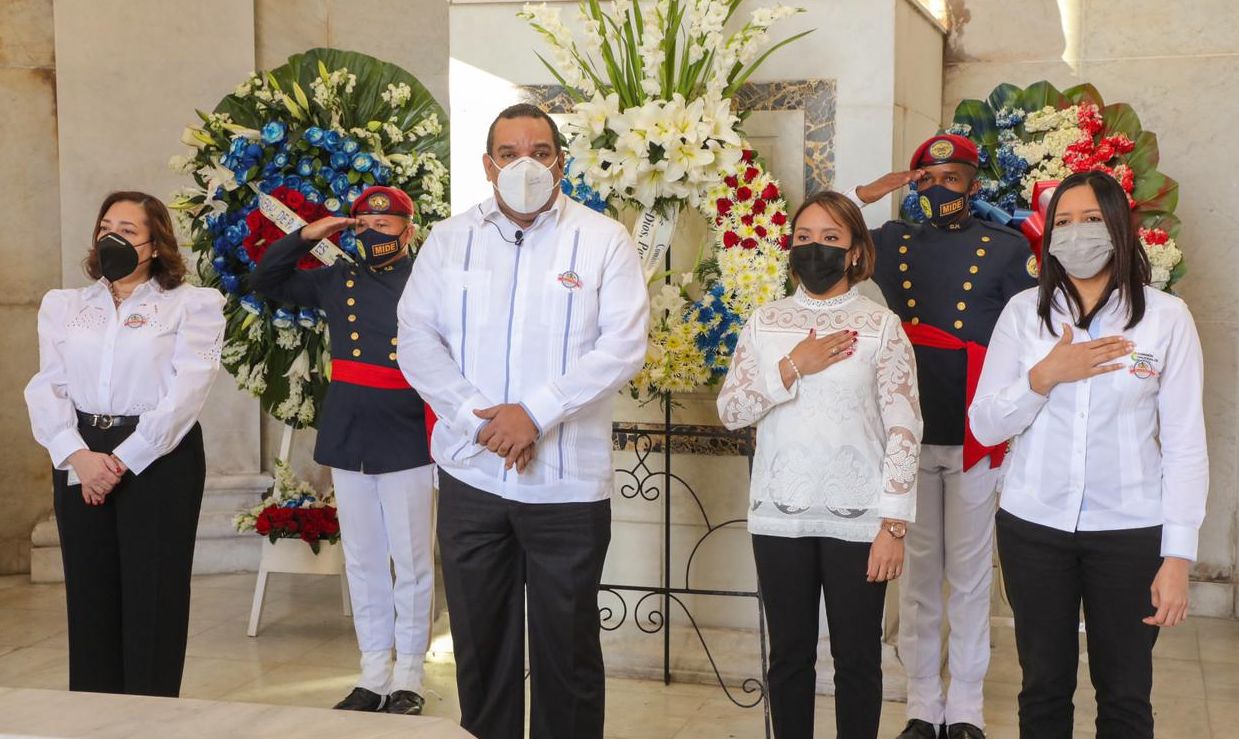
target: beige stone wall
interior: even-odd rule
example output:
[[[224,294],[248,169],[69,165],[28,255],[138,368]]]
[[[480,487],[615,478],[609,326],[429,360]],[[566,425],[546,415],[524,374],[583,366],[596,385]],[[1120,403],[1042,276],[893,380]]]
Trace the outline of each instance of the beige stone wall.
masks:
[[[51,506],[50,468],[46,454],[33,440],[22,394],[26,380],[37,370],[36,315],[43,292],[59,285],[61,280],[58,158],[52,0],[7,0],[0,4],[0,110],[4,111],[0,147],[0,199],[10,216],[0,234],[0,344],[0,461],[0,500],[4,501],[4,515],[0,517],[0,574],[27,570],[29,565],[29,534],[35,523],[46,515]]]
[[[1239,226],[1239,182],[1232,130],[1239,115],[1239,17],[1232,0],[1197,0],[1186,5],[1150,0],[1026,0],[1015,19],[1010,0],[950,0],[952,30],[946,57],[943,119],[949,120],[959,99],[985,96],[997,83],[1008,82],[1023,86],[1045,78],[1061,88],[1091,81],[1108,101],[1133,104],[1145,129],[1159,133],[1161,169],[1181,183],[1178,213],[1184,223],[1180,244],[1189,259],[1189,273],[1177,290],[1191,307],[1203,342],[1206,364],[1206,419],[1209,435],[1212,487],[1193,588],[1194,610],[1222,615],[1233,614],[1236,576],[1236,461],[1239,418],[1236,402],[1236,372],[1239,347],[1239,303],[1235,296],[1236,269],[1234,242]]]

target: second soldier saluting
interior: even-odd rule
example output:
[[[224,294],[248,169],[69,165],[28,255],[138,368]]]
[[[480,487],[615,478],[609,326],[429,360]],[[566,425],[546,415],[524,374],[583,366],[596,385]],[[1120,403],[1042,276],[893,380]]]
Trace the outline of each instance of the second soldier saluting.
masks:
[[[269,299],[325,310],[330,333],[332,376],[320,417],[314,460],[332,469],[356,634],[361,652],[361,677],[353,691],[335,709],[411,714],[421,713],[425,654],[429,639],[434,576],[432,553],[432,465],[428,448],[425,404],[407,383],[396,364],[396,306],[411,271],[409,244],[415,232],[412,199],[399,189],[377,186],[366,189],[353,203],[350,217],[324,217],[274,243],[250,277],[250,288]],[[298,270],[296,264],[317,242],[350,227],[356,231],[360,259],[355,264],[342,260],[317,270]]]

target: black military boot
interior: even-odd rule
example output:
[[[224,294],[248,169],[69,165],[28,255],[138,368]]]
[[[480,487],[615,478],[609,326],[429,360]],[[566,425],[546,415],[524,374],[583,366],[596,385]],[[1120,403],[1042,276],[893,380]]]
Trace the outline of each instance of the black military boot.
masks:
[[[378,712],[383,705],[384,697],[365,688],[355,687],[349,695],[334,706],[335,710],[347,710],[367,712]]]
[[[406,715],[421,715],[424,704],[424,698],[414,691],[398,690],[390,694],[386,705],[383,710],[388,713]]]
[[[945,732],[938,727],[928,722],[918,719],[910,719],[902,732],[895,739],[940,739],[945,736]]]

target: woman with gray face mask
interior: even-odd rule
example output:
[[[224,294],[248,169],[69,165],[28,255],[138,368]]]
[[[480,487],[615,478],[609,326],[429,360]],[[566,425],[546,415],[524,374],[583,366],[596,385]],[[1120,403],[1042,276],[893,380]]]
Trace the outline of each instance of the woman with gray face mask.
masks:
[[[1192,316],[1182,300],[1150,287],[1150,263],[1138,241],[1127,197],[1119,183],[1103,172],[1074,173],[1060,184],[1049,206],[1039,287],[1014,296],[998,320],[970,413],[974,434],[984,445],[1012,439],[1012,451],[997,520],[997,544],[1015,624],[1016,643],[1023,675],[1019,706],[1021,738],[1072,737],[1081,605],[1085,619],[1090,676],[1097,695],[1096,735],[1101,739],[1154,737],[1151,705],[1152,649],[1160,629],[1181,624],[1187,615],[1189,566],[1195,558],[1209,483],[1202,404],[1202,354]]]

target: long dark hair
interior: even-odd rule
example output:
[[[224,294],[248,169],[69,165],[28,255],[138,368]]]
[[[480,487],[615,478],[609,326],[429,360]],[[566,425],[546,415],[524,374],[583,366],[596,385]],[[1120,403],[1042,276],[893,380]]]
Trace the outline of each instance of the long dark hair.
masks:
[[[100,206],[91,235],[91,248],[83,263],[86,272],[93,279],[99,279],[102,275],[98,253],[94,245],[99,236],[100,223],[111,207],[118,202],[132,202],[142,207],[146,217],[153,249],[153,259],[150,264],[150,275],[164,291],[180,286],[185,281],[187,267],[181,254],[170,215],[166,207],[158,198],[142,192],[132,191],[118,191],[108,195]]]
[[[1125,330],[1136,326],[1144,316],[1146,306],[1143,288],[1151,281],[1151,269],[1147,255],[1139,242],[1137,231],[1125,191],[1113,177],[1100,170],[1070,174],[1057,188],[1048,207],[1042,245],[1042,260],[1039,282],[1038,315],[1051,334],[1057,337],[1058,333],[1051,316],[1051,310],[1060,292],[1067,297],[1069,313],[1076,318],[1075,325],[1085,329],[1098,312],[1106,305],[1113,290],[1118,289],[1120,303],[1129,312]],[[1081,297],[1061,263],[1049,251],[1058,204],[1064,193],[1074,188],[1087,185],[1092,188],[1115,249],[1110,265],[1110,277],[1101,298],[1091,311],[1084,312]]]

